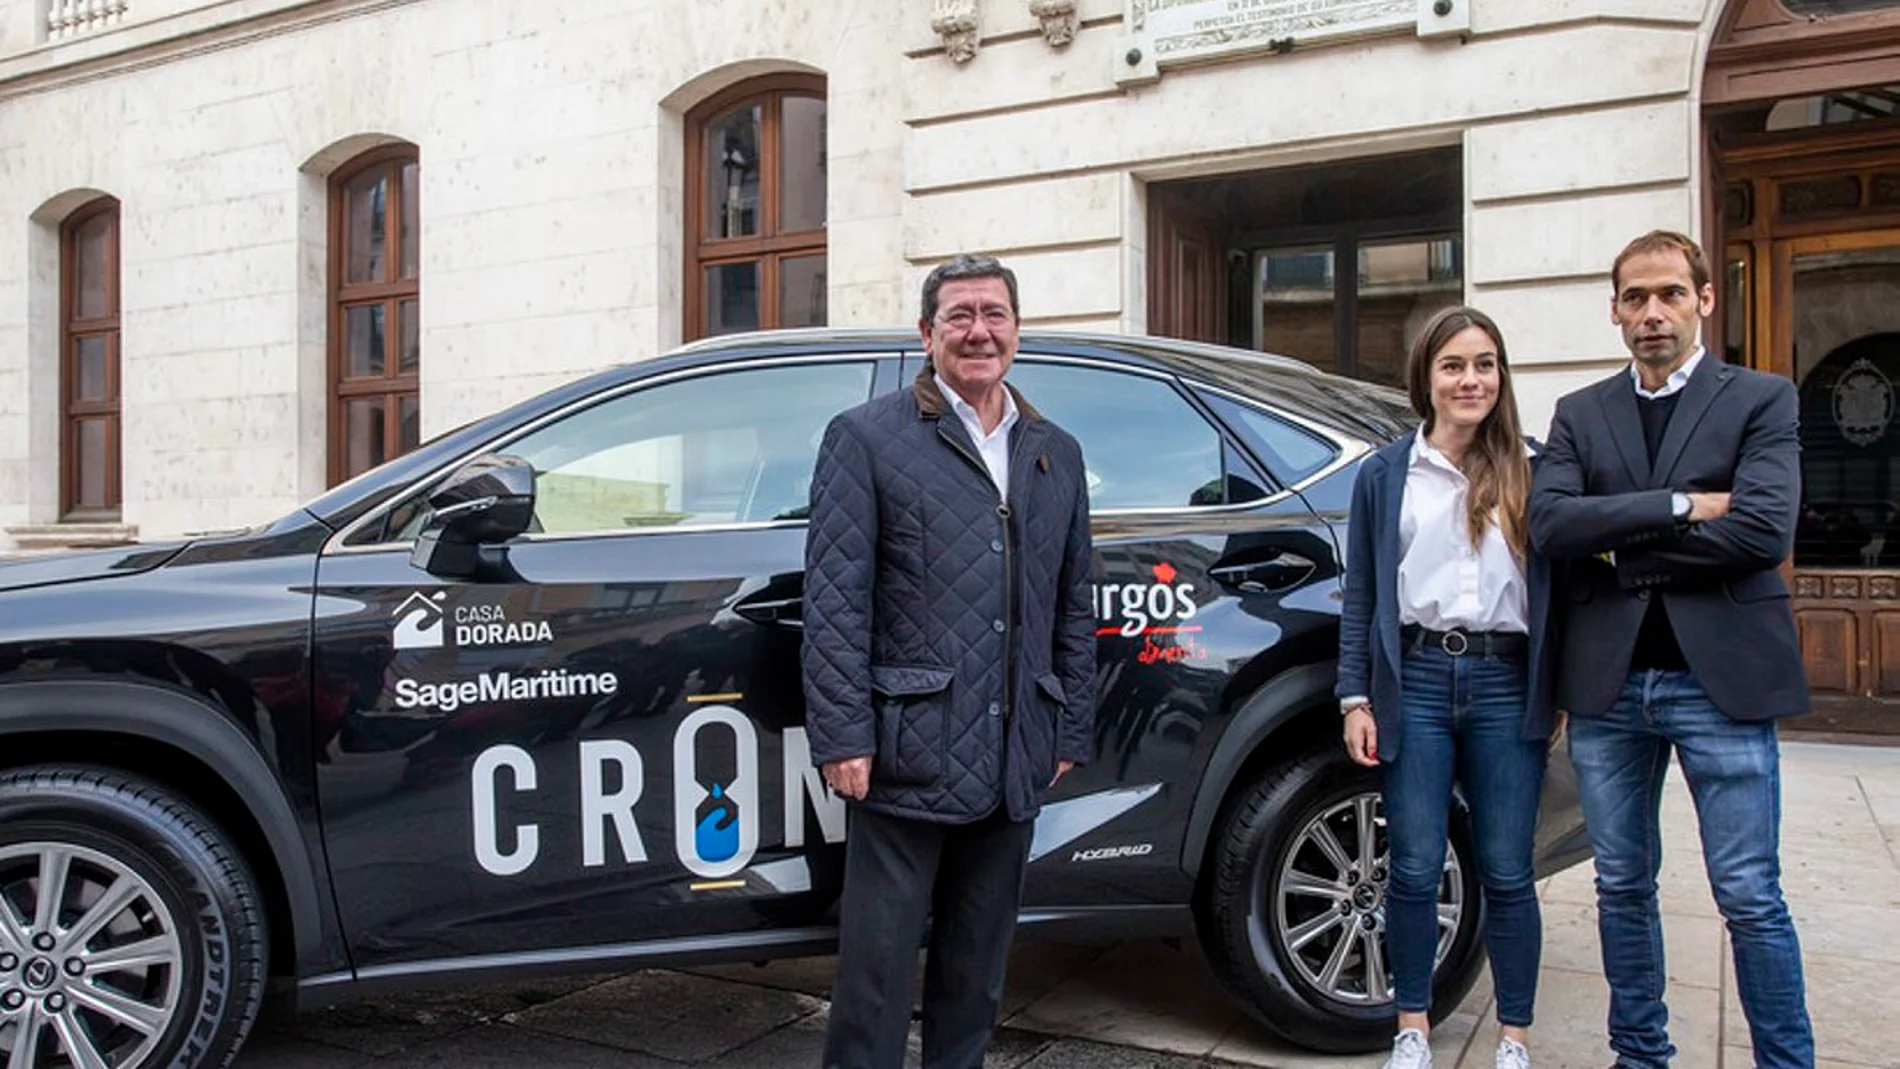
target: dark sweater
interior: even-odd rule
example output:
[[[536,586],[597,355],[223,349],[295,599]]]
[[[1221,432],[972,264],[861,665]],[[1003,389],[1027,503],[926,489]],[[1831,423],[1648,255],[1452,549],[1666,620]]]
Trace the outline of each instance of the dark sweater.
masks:
[[[1639,631],[1630,666],[1632,670],[1649,669],[1682,670],[1687,668],[1686,661],[1669,620],[1663,598],[1659,595],[1652,596]],[[1653,469],[1663,439],[1680,397],[1679,392],[1661,398],[1649,399],[1639,396],[1637,406],[1641,419],[1648,458]]]

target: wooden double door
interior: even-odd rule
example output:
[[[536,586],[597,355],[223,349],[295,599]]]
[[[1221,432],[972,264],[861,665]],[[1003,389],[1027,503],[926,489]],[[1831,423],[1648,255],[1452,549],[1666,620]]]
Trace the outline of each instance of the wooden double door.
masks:
[[[1740,162],[1726,189],[1724,277],[1726,299],[1717,336],[1729,360],[1788,376],[1799,388],[1803,491],[1791,571],[1794,609],[1817,712],[1802,726],[1842,732],[1900,734],[1900,145],[1827,153],[1811,152]]]

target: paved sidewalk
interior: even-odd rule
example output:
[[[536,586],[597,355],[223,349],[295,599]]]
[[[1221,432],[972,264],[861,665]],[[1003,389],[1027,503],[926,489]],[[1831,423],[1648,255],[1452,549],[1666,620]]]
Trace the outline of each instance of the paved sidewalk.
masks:
[[[407,1069],[425,1066],[532,1066],[536,1069],[670,1069],[683,1065],[723,1069],[819,1065],[831,959],[807,959],[768,966],[646,972],[388,1000],[266,1022],[236,1069]],[[1822,1069],[1900,1069],[1900,795],[1900,750],[1792,743],[1784,747],[1783,880],[1802,936]],[[1217,988],[1196,948],[1143,941],[1105,949],[1036,944],[1015,954],[1003,1028],[988,1064],[996,1069],[1108,1069],[1233,1064],[1301,1069],[1378,1066],[1379,1056],[1340,1058],[1309,1055],[1276,1044]],[[1668,946],[1672,1027],[1682,1069],[1744,1069],[1752,1065],[1722,929],[1701,870],[1693,809],[1673,772],[1665,803],[1666,861],[1661,883]],[[1598,970],[1591,875],[1587,864],[1546,881],[1544,966],[1533,1049],[1539,1069],[1603,1069],[1613,1061],[1601,1037],[1608,992]],[[1465,1005],[1433,1035],[1440,1068],[1490,1067],[1489,982],[1482,979]]]

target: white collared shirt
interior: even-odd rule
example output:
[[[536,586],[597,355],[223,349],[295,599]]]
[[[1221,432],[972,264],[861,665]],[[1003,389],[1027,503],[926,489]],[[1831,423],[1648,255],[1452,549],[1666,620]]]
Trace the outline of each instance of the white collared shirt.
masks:
[[[1647,390],[1644,386],[1635,361],[1631,361],[1630,372],[1638,397],[1653,400],[1667,397],[1679,392],[1685,388],[1691,376],[1705,355],[1705,349],[1699,345],[1683,364],[1670,374],[1662,387],[1654,392]]]
[[[974,408],[949,386],[940,375],[932,375],[939,390],[948,401],[976,445],[980,456],[998,490],[1000,497],[1007,498],[1009,467],[1009,433],[1019,417],[1019,411],[1012,392],[1004,387],[1005,413],[994,430],[986,434],[983,429],[981,417]]]
[[[1401,508],[1398,589],[1400,624],[1417,624],[1431,630],[1502,631],[1524,633],[1528,632],[1528,587],[1523,566],[1511,551],[1495,518],[1487,525],[1479,547],[1472,548],[1467,534],[1466,505],[1469,483],[1461,469],[1426,441],[1422,427],[1413,438]]]

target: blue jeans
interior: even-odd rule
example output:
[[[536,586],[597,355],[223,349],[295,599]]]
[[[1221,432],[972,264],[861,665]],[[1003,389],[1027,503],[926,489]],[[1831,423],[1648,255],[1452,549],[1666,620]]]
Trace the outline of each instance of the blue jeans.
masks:
[[[1619,1067],[1665,1069],[1674,1050],[1667,1036],[1664,947],[1657,898],[1657,877],[1662,861],[1659,825],[1660,798],[1670,753],[1674,749],[1697,812],[1707,875],[1733,947],[1737,991],[1749,1025],[1758,1069],[1809,1069],[1815,1057],[1798,939],[1780,889],[1778,851],[1780,796],[1777,734],[1773,722],[1731,721],[1712,704],[1692,671],[1632,671],[1618,700],[1603,716],[1571,719],[1570,748],[1595,859],[1600,938],[1605,977],[1611,990],[1608,1026]]]
[[[1534,835],[1546,759],[1545,744],[1521,739],[1527,693],[1526,665],[1520,660],[1465,655],[1458,658],[1430,648],[1407,652],[1402,663],[1402,735],[1396,758],[1383,766],[1383,803],[1392,861],[1386,896],[1386,940],[1399,1010],[1424,1013],[1431,1008],[1431,982],[1440,932],[1437,904],[1445,863],[1449,814],[1455,782],[1461,789],[1470,811],[1474,847],[1484,899],[1484,935],[1493,970],[1499,1024],[1527,1027],[1531,1024],[1541,949],[1541,918],[1533,874]]]

